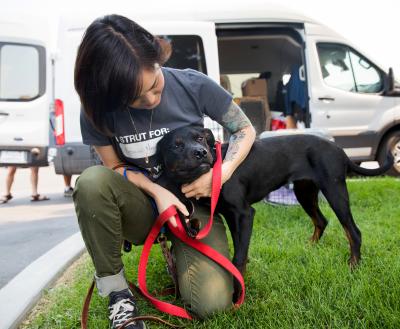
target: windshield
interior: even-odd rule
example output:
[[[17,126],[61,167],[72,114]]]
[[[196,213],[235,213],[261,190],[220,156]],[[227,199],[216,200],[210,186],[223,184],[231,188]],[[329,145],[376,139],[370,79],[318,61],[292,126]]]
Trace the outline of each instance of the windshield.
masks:
[[[165,39],[171,43],[173,51],[171,56],[164,66],[182,69],[190,68],[201,72],[207,75],[207,70],[206,66],[204,50],[202,41],[201,37],[194,35],[163,35],[162,38]]]
[[[38,46],[18,44],[8,43],[0,43],[0,100],[11,101],[28,101],[36,98],[44,93],[45,79],[44,68],[45,58],[44,48]]]

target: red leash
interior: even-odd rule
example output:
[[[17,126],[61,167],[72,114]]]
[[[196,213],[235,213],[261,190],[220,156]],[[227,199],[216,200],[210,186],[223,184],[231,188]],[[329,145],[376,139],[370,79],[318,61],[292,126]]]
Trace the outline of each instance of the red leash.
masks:
[[[175,216],[178,227],[174,227],[168,222],[169,229],[175,236],[188,245],[197,250],[217,263],[231,273],[239,282],[241,286],[241,294],[235,305],[237,308],[244,302],[245,290],[244,280],[241,274],[233,264],[225,257],[209,246],[199,241],[207,236],[212,227],[214,211],[217,203],[221,187],[221,168],[222,162],[221,149],[221,145],[218,141],[216,144],[216,153],[217,159],[213,169],[212,191],[211,200],[211,213],[210,218],[207,224],[194,239],[188,237],[179,219],[175,206],[171,206],[160,214],[146,239],[139,262],[138,277],[139,288],[144,296],[147,297],[156,308],[161,311],[172,315],[188,319],[193,319],[185,309],[166,302],[161,301],[152,296],[147,290],[146,273],[147,265],[150,251],[161,229],[171,216]]]
[[[216,149],[216,161],[213,167],[212,185],[211,198],[211,206],[210,217],[208,222],[204,228],[196,235],[195,239],[200,240],[206,237],[209,233],[212,227],[213,223],[214,212],[218,201],[219,196],[222,183],[222,169],[221,171],[222,163],[221,144],[218,140],[215,145]]]
[[[138,278],[139,288],[144,296],[147,297],[156,308],[161,311],[172,315],[188,319],[193,319],[186,310],[182,308],[169,303],[158,300],[148,292],[146,278],[146,270],[150,251],[156,239],[161,228],[168,220],[171,216],[175,216],[178,224],[178,228],[175,228],[168,223],[168,226],[172,233],[182,241],[188,245],[202,253],[217,263],[231,273],[240,283],[242,289],[241,294],[235,306],[239,306],[244,302],[245,288],[244,281],[242,275],[232,263],[225,257],[209,246],[197,240],[192,239],[188,237],[180,223],[175,206],[169,206],[158,218],[147,238],[145,242],[139,263]]]

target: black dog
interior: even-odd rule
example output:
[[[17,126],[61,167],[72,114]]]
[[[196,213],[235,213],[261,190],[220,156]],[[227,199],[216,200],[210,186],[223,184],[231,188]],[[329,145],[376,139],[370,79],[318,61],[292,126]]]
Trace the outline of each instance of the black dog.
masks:
[[[295,195],[303,208],[313,221],[314,232],[310,240],[319,241],[327,225],[327,221],[318,206],[318,193],[321,191],[338,218],[345,231],[350,244],[350,265],[354,266],[360,261],[361,233],[353,219],[350,208],[349,199],[345,178],[348,171],[369,176],[381,175],[392,167],[393,161],[389,154],[387,163],[379,169],[364,169],[352,163],[341,148],[329,141],[312,135],[289,135],[256,140],[247,157],[222,188],[216,211],[225,217],[233,238],[234,250],[233,264],[243,273],[245,268],[255,212],[251,205],[261,200],[272,191],[289,182],[293,182]],[[210,170],[215,160],[214,137],[210,130],[199,127],[188,126],[168,133],[158,144],[158,153],[161,159],[168,182],[167,187],[181,199],[185,199],[180,190],[181,184],[191,182]],[[228,144],[222,145],[223,157],[227,150]]]

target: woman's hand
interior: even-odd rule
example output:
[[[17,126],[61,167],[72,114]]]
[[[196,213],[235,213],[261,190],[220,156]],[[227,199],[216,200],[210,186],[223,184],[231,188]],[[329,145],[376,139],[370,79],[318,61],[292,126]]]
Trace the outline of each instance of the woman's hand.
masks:
[[[183,203],[179,201],[179,199],[172,193],[166,189],[158,185],[157,190],[153,197],[156,203],[158,210],[160,214],[165,210],[172,205],[175,205],[178,210],[186,216],[189,216],[189,213],[187,209]],[[169,218],[169,222],[173,225],[171,226],[177,227],[177,225],[175,217],[174,216]]]
[[[190,184],[184,184],[181,189],[182,193],[184,193],[186,198],[196,197],[194,198],[198,199],[201,197],[211,197],[212,189],[213,169],[212,169],[201,176]],[[222,174],[221,179],[221,186],[232,176],[232,171],[229,164],[223,163],[221,170]]]
[[[211,170],[201,176],[190,184],[184,184],[181,189],[182,193],[184,193],[186,198],[190,198],[194,197],[198,200],[201,197],[209,197],[211,196],[212,184],[212,168]]]

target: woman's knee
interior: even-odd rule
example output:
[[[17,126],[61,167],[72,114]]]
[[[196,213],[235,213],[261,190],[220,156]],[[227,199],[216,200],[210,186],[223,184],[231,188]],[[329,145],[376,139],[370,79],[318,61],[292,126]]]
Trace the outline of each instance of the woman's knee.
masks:
[[[190,249],[183,248],[177,258],[177,269],[180,292],[184,303],[190,307],[190,311],[198,317],[202,319],[216,312],[225,310],[230,308],[232,304],[233,290],[233,282],[232,275],[217,264],[204,256],[197,253]]]
[[[88,194],[92,195],[104,190],[104,188],[108,186],[110,182],[114,177],[115,173],[111,170],[103,166],[93,166],[84,170],[77,180],[75,186],[74,192],[74,196],[76,197],[82,194]]]
[[[73,199],[77,213],[81,215],[87,213],[90,209],[95,210],[104,207],[115,199],[113,196],[114,194],[112,181],[118,178],[117,174],[105,167],[101,166],[95,166],[86,168],[78,178],[76,182],[73,194]],[[86,216],[77,216],[83,218]]]
[[[203,319],[213,314],[213,313],[227,310],[232,307],[232,300],[233,292],[232,281],[229,277],[229,275],[219,276],[221,275],[210,275],[209,280],[200,284],[198,288],[191,292],[192,295],[190,309],[198,318]]]

